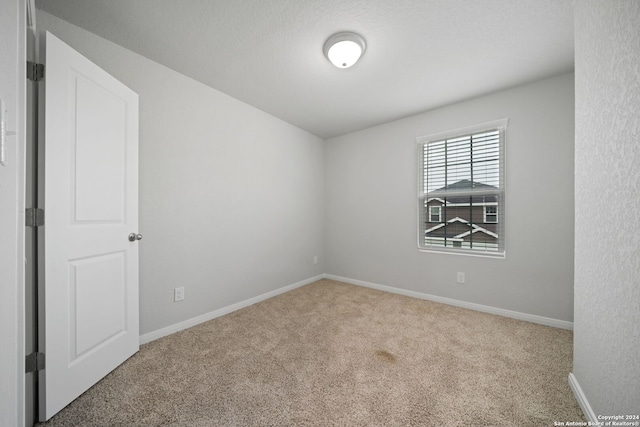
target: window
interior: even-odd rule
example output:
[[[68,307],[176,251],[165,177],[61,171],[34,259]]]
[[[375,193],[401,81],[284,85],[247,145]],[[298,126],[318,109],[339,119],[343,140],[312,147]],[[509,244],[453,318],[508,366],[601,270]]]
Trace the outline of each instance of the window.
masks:
[[[441,220],[441,206],[430,206],[429,209],[429,222],[440,222]]]
[[[504,203],[505,170],[504,166],[505,138],[507,119],[453,131],[417,138],[419,157],[418,214],[418,248],[424,250],[497,256],[504,256],[505,250],[504,225],[505,211]]]
[[[497,206],[485,206],[484,211],[484,222],[487,223],[497,223],[498,219]]]

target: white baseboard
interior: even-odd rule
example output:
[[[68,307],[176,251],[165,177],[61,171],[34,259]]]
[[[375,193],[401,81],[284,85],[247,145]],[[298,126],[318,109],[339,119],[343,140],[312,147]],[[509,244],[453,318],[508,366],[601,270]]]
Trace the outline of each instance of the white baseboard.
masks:
[[[144,344],[205,322],[230,313],[292,290],[297,288],[314,282],[322,279],[325,275],[319,275],[275,290],[228,306],[219,309],[169,326],[140,336],[139,341],[140,345]]]
[[[139,341],[141,345],[221,316],[246,307],[324,278],[393,293],[460,307],[530,322],[569,330],[573,330],[573,323],[555,319],[523,313],[442,297],[427,294],[349,278],[327,274],[323,274],[275,290],[192,318],[140,336]]]
[[[445,304],[497,315],[563,329],[573,330],[573,322],[564,321],[556,319],[524,313],[468,302],[442,297],[427,294],[363,281],[328,274],[324,274],[325,278],[370,288],[388,292],[432,301]]]
[[[568,377],[568,381],[571,389],[579,405],[588,421],[595,425],[599,421],[595,413],[591,407],[574,374],[570,373]]]

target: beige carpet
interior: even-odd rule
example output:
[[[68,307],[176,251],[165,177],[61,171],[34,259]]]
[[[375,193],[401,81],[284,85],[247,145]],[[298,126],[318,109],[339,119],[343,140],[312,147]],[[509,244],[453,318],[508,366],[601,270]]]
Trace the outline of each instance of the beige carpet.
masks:
[[[572,364],[572,332],[327,280],[323,280],[150,343],[44,425],[51,426],[442,426],[553,426],[554,421],[585,421],[566,380]]]

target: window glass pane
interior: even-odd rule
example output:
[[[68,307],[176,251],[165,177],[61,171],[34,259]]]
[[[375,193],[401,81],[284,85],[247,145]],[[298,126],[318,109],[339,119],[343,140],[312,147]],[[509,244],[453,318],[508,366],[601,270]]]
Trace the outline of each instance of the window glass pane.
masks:
[[[427,143],[424,149],[423,167],[424,173],[424,187],[427,192],[447,190],[457,190],[487,186],[498,187],[500,179],[500,134],[499,130],[492,131]]]
[[[468,134],[429,140],[425,136],[421,145],[421,187],[419,191],[420,220],[419,229],[419,247],[424,248],[445,248],[499,253],[504,252],[504,229],[501,218],[504,214],[503,199],[503,138],[506,124],[506,120],[493,123],[497,127]]]
[[[487,252],[500,252],[500,227],[497,223],[497,212],[500,207],[500,202],[498,196],[459,196],[444,199],[444,203],[440,210],[438,221],[434,220],[436,209],[432,206],[425,206],[424,218],[428,218],[427,223],[423,225],[422,246],[427,247],[440,247],[470,249]],[[485,208],[495,210],[495,214],[487,215]]]

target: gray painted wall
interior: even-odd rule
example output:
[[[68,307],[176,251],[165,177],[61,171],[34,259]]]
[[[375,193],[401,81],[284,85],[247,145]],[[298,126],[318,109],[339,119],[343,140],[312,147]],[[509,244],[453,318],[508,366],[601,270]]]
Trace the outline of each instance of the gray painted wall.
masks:
[[[329,140],[326,147],[326,244],[326,272],[338,276],[479,304],[571,322],[573,318],[573,232],[574,86],[573,73],[460,103]],[[506,141],[506,259],[421,252],[417,251],[417,158],[416,137],[505,118],[509,119]],[[465,272],[467,285],[456,285],[456,272]]]
[[[584,0],[575,4],[576,97],[575,278],[574,374],[595,415],[640,415],[640,239],[640,40],[640,2],[633,0]]]
[[[323,159],[324,141],[259,110],[48,14],[39,11],[37,24],[40,31],[50,31],[137,92],[140,100],[140,232],[144,237],[140,246],[140,333],[145,334],[324,273],[323,256]],[[173,303],[173,288],[185,286],[185,301]],[[320,263],[312,264],[317,254]]]

